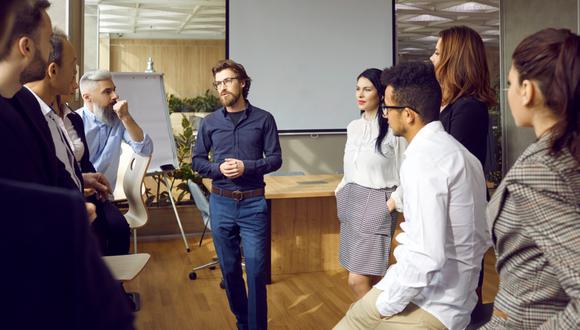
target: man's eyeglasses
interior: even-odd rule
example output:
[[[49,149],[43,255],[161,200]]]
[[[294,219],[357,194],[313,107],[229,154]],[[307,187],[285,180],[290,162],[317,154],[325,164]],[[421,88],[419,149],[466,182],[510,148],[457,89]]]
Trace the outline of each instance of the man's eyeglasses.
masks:
[[[233,77],[229,78],[226,78],[221,81],[215,81],[213,84],[213,85],[216,90],[219,89],[222,84],[225,88],[230,87],[234,79],[239,79],[239,77]]]
[[[402,110],[406,108],[407,108],[415,112],[416,112],[414,109],[408,106],[390,106],[382,104],[381,107],[383,115],[386,116],[390,110],[390,109],[395,110]]]

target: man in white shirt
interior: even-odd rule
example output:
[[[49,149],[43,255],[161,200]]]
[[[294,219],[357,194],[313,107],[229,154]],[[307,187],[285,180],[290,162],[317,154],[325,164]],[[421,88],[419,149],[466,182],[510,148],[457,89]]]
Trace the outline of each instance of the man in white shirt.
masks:
[[[336,325],[335,329],[463,329],[470,323],[470,314],[477,301],[476,290],[483,255],[490,245],[490,237],[485,220],[486,196],[483,171],[480,162],[445,131],[438,120],[441,97],[441,91],[431,64],[419,63],[404,63],[382,72],[382,83],[386,86],[383,113],[395,135],[404,137],[409,144],[405,152],[400,174],[405,221],[400,225],[403,232],[396,237],[399,245],[393,252],[398,263],[391,266],[382,280],[360,300],[352,305],[344,318]]]

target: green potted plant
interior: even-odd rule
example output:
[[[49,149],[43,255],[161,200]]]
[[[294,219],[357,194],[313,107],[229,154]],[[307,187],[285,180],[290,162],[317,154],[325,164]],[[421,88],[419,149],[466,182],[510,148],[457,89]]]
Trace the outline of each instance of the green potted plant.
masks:
[[[201,183],[201,178],[191,167],[191,151],[195,143],[195,132],[197,119],[216,110],[220,105],[219,98],[210,92],[210,90],[206,90],[202,95],[190,98],[180,98],[171,94],[167,96],[169,111],[174,132],[179,168],[172,173],[171,188],[176,190],[178,194],[175,201],[182,203],[191,198],[187,184],[187,180],[190,179],[197,183]],[[199,116],[200,112],[205,115]]]

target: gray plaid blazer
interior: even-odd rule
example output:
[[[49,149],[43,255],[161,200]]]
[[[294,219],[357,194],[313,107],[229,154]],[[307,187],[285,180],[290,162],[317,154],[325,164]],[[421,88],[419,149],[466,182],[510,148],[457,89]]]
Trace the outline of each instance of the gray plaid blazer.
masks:
[[[549,137],[545,136],[525,150],[501,183],[488,206],[488,218],[497,258],[496,266],[500,279],[499,290],[493,306],[499,311],[483,329],[580,329],[580,167],[567,149],[556,157],[549,155]]]

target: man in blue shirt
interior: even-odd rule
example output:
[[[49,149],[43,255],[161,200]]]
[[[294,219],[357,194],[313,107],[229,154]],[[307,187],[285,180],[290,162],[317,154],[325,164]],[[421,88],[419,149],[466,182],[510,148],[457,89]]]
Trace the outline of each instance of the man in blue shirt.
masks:
[[[264,174],[275,171],[282,166],[281,151],[276,124],[271,114],[250,104],[247,99],[251,81],[242,65],[230,60],[219,61],[213,68],[214,84],[224,107],[206,117],[201,123],[198,131],[195,149],[192,159],[192,167],[203,176],[213,179],[210,200],[210,210],[213,241],[219,258],[230,307],[237,319],[238,329],[267,329],[266,263],[268,228],[268,211],[264,193]],[[242,276],[240,243],[243,249],[248,283],[248,294]],[[213,159],[211,163],[207,157],[211,149]]]
[[[84,107],[76,111],[83,119],[85,133],[90,155],[90,161],[98,172],[103,173],[114,187],[116,182],[121,150],[121,142],[124,141],[129,144],[135,153],[145,156],[151,155],[153,151],[153,143],[149,136],[145,134],[129,113],[127,101],[119,99],[111,74],[107,71],[100,70],[85,73],[80,80],[80,87],[84,103]]]

